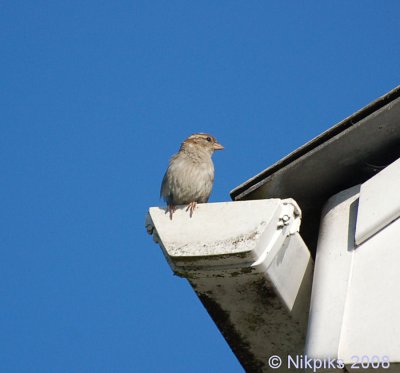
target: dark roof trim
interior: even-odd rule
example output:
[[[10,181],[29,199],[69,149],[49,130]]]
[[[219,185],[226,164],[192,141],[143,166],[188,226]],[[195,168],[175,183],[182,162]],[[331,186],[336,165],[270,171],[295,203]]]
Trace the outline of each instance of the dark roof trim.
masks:
[[[259,183],[266,178],[294,161],[330,139],[368,116],[374,112],[380,109],[389,103],[400,97],[400,85],[383,96],[374,101],[368,105],[329,129],[285,157],[276,163],[234,189],[230,193],[232,200],[239,200],[254,189],[255,185]]]

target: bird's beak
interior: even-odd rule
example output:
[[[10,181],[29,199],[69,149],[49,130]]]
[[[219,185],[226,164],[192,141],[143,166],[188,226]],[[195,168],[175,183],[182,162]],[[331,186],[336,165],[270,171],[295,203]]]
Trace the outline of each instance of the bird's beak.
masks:
[[[214,150],[223,150],[224,148],[222,145],[217,142],[213,145]]]

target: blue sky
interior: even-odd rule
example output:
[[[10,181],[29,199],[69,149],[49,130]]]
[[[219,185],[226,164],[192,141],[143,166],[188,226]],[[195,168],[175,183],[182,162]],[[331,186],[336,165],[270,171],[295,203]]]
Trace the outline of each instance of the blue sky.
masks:
[[[185,137],[195,132],[211,132],[226,148],[214,155],[216,176],[211,202],[231,200],[228,191],[399,84],[400,36],[398,29],[399,1],[96,1],[11,1],[0,2],[1,127],[0,278],[0,372],[242,372],[241,367],[186,281],[173,275],[161,252],[144,230],[144,216],[149,207],[161,204],[158,190],[169,159]]]

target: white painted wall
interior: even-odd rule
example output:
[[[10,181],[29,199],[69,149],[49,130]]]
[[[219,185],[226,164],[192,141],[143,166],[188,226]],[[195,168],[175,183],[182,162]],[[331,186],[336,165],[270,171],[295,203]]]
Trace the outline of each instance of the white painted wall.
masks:
[[[400,359],[400,221],[400,161],[398,160],[362,185],[342,192],[334,196],[327,202],[322,215],[314,274],[306,352],[310,356],[316,358],[335,357],[347,363],[353,363],[358,359],[389,359],[391,363],[391,370],[398,370]]]

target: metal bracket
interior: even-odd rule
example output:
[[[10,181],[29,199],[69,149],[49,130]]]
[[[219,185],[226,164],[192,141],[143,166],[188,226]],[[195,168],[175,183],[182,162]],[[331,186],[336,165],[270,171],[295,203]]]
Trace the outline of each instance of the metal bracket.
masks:
[[[290,225],[288,233],[290,236],[298,232],[299,232],[301,223],[301,211],[298,205],[295,200],[290,198],[282,200],[283,204],[283,210],[277,226],[277,227],[281,229],[286,226]]]

